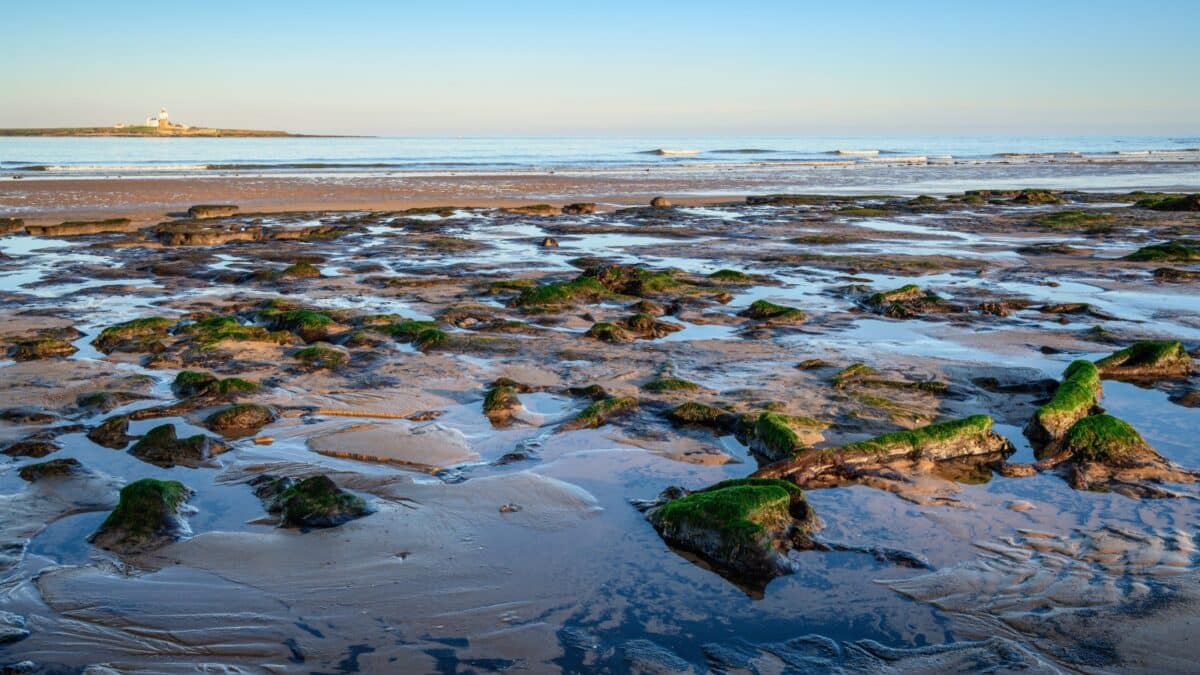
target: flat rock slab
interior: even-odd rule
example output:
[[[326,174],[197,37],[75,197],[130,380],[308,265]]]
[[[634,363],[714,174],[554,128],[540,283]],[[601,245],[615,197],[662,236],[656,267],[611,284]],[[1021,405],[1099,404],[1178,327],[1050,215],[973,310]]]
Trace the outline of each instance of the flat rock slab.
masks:
[[[479,459],[480,455],[472,450],[465,435],[460,431],[438,424],[413,424],[399,422],[391,424],[356,424],[308,439],[308,446],[315,452],[329,456],[375,462],[392,463],[439,469]]]

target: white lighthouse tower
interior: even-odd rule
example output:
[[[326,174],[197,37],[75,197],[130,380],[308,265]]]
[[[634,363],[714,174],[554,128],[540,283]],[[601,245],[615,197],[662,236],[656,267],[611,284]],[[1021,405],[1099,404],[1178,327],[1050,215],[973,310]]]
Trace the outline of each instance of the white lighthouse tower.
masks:
[[[167,110],[164,105],[160,110],[157,117],[157,125],[160,130],[168,129],[170,125]]]

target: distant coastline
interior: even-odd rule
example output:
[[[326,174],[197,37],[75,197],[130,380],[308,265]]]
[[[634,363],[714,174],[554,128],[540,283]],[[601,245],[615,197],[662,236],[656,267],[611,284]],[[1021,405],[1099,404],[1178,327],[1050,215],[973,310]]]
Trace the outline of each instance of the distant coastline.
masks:
[[[289,138],[336,138],[341,136],[318,134],[299,134],[282,131],[268,130],[228,129],[197,127],[175,127],[164,129],[154,126],[122,126],[115,127],[23,128],[0,129],[0,136],[5,137],[143,137],[156,138],[179,137],[225,137],[248,138],[282,137]]]

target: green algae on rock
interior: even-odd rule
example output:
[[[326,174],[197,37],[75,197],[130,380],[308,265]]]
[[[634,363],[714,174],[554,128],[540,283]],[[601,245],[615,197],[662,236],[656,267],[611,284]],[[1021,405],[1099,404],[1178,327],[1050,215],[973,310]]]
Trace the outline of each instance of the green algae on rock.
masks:
[[[82,464],[75,458],[64,458],[26,465],[20,468],[18,474],[21,479],[30,482],[36,482],[43,479],[61,477],[73,475],[84,471]]]
[[[513,415],[523,407],[518,395],[517,388],[504,384],[496,384],[486,393],[482,406],[483,413],[493,425],[498,427],[505,426],[510,422]]]
[[[1200,240],[1179,239],[1145,246],[1125,256],[1124,260],[1136,262],[1191,262],[1200,261]]]
[[[120,553],[130,554],[143,552],[182,538],[190,534],[190,529],[180,510],[193,493],[189,488],[178,482],[145,478],[126,485],[121,491],[118,504],[89,540],[98,547]]]
[[[1025,428],[1024,433],[1033,443],[1044,444],[1060,438],[1079,420],[1089,415],[1099,403],[1102,392],[1102,387],[1099,370],[1091,362],[1084,360],[1077,360],[1068,365],[1064,372],[1064,379],[1058,387],[1051,401],[1040,407]]]
[[[305,366],[311,369],[335,369],[344,364],[347,359],[346,353],[324,343],[318,343],[300,349],[292,353],[292,357],[299,361]]]
[[[638,409],[638,402],[636,398],[625,396],[603,398],[588,406],[578,416],[562,425],[561,430],[568,431],[588,428],[592,429],[601,427],[615,419],[630,414]]]
[[[754,432],[749,444],[753,451],[770,461],[779,461],[803,451],[812,443],[822,440],[821,430],[826,429],[829,425],[821,421],[806,417],[787,415],[775,412],[766,412],[759,415],[753,429]]]
[[[330,528],[370,514],[371,510],[362,498],[341,489],[325,475],[319,475],[300,480],[264,475],[257,477],[250,482],[256,495],[263,500],[268,513],[279,515],[278,526],[286,528]]]
[[[666,413],[667,418],[677,424],[702,426],[718,430],[732,427],[736,417],[733,413],[714,406],[693,401],[689,401],[674,407]]]
[[[112,449],[122,449],[132,438],[128,435],[129,423],[129,418],[123,415],[116,415],[105,420],[100,424],[87,432],[87,438],[104,447]]]
[[[690,381],[680,378],[667,376],[656,378],[647,383],[642,386],[644,390],[656,393],[665,393],[679,391],[697,391],[701,389],[700,385]]]
[[[788,550],[817,547],[810,536],[821,528],[821,522],[799,488],[783,480],[747,478],[723,481],[702,490],[690,493],[676,489],[663,492],[668,501],[648,512],[648,520],[668,544],[700,556],[732,580],[761,587],[773,578],[794,572],[797,566],[788,557]]]
[[[764,300],[756,300],[746,309],[740,315],[759,321],[766,321],[778,324],[790,324],[803,322],[807,317],[802,310],[788,306],[780,305]]]
[[[106,354],[116,351],[131,352],[142,352],[161,351],[161,339],[167,336],[170,328],[175,325],[176,321],[163,317],[146,317],[106,327],[91,344]]]
[[[233,405],[211,414],[205,420],[205,426],[211,430],[228,437],[237,437],[255,434],[260,428],[274,421],[276,417],[271,409],[261,405],[248,403]]]
[[[43,337],[38,339],[20,342],[10,347],[8,353],[9,357],[16,361],[29,361],[70,356],[79,350],[67,341],[51,337]]]
[[[1176,378],[1187,377],[1193,369],[1193,358],[1179,341],[1139,341],[1096,362],[1100,374],[1103,378],[1141,380],[1163,378]]]
[[[258,392],[259,384],[235,377],[220,379],[209,373],[185,370],[178,373],[171,386],[173,392],[178,396],[185,398],[199,396],[231,397],[241,394],[248,394]]]
[[[211,457],[221,453],[226,449],[224,445],[203,434],[198,434],[184,438],[177,438],[174,424],[164,424],[151,429],[129,449],[129,453],[145,462],[165,468],[180,466],[195,468],[207,462]]]

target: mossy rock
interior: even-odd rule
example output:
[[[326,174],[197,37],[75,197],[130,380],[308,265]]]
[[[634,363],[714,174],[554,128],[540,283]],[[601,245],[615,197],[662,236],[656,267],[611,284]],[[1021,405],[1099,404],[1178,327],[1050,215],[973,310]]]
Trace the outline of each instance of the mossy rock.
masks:
[[[734,421],[735,417],[732,413],[714,406],[692,401],[688,401],[673,408],[665,414],[675,424],[701,426],[719,430],[731,426]]]
[[[625,396],[604,398],[588,406],[575,418],[567,422],[562,426],[562,430],[567,431],[588,428],[595,429],[609,423],[613,420],[635,412],[639,408],[637,399]]]
[[[286,331],[296,334],[307,343],[325,340],[336,326],[336,322],[326,313],[305,309],[278,309],[268,308],[260,311],[259,316],[268,323],[270,329],[276,331]]]
[[[117,390],[119,391],[97,391],[79,395],[76,399],[76,405],[81,408],[97,410],[107,412],[134,401],[143,400],[150,397],[137,393]]]
[[[1170,283],[1183,283],[1200,280],[1200,271],[1186,270],[1164,267],[1155,269],[1152,274],[1153,277],[1156,281]]]
[[[84,472],[82,464],[75,458],[64,458],[22,466],[18,472],[20,478],[28,482],[36,482],[44,479],[68,477]]]
[[[1054,191],[1040,189],[1024,189],[1013,196],[1011,202],[1019,204],[1039,205],[1050,204],[1059,204],[1064,202]]]
[[[224,342],[258,342],[282,345],[293,344],[298,341],[292,333],[285,331],[271,331],[261,326],[243,324],[236,316],[212,316],[182,326],[175,330],[177,336],[190,337],[193,345],[200,352],[212,351]]]
[[[322,277],[320,270],[315,265],[305,262],[301,262],[290,265],[280,272],[280,278],[289,279],[301,279],[318,278]]]
[[[644,390],[656,393],[683,392],[693,392],[701,389],[700,385],[684,379],[675,377],[659,377],[643,385]]]
[[[1101,376],[1110,379],[1126,379],[1137,380],[1167,378],[1183,378],[1188,376],[1193,368],[1193,358],[1179,341],[1139,341],[1095,363]]]
[[[319,343],[297,350],[291,355],[305,366],[311,369],[337,369],[347,361],[347,354],[330,346]]]
[[[1036,216],[1032,221],[1038,226],[1054,229],[1076,229],[1084,227],[1092,227],[1113,220],[1112,214],[1074,210],[1064,210]]]
[[[632,337],[620,326],[616,324],[608,322],[597,322],[590,327],[588,331],[583,334],[586,337],[613,344],[624,344],[632,341]]]
[[[126,554],[143,552],[182,538],[190,534],[190,529],[180,510],[193,493],[189,488],[178,482],[145,478],[126,485],[121,491],[118,504],[89,540],[100,548]]]
[[[494,426],[503,426],[509,423],[513,415],[523,407],[518,395],[517,388],[504,384],[499,384],[489,389],[484,399],[482,408],[484,413]]]
[[[873,307],[883,308],[893,303],[917,300],[925,297],[926,293],[917,284],[909,284],[887,291],[873,293],[865,298],[864,303]]]
[[[161,351],[161,338],[166,337],[176,321],[163,317],[145,317],[107,327],[97,337],[92,344],[99,350],[106,353],[117,351],[130,352],[138,352]]]
[[[747,309],[740,313],[743,316],[756,320],[782,324],[790,324],[803,322],[807,317],[801,309],[776,304],[765,300],[755,300]]]
[[[41,458],[58,451],[61,447],[53,438],[40,434],[35,434],[28,437],[6,444],[0,453],[12,457],[26,457]]]
[[[703,490],[689,493],[677,490],[671,494],[684,493],[649,512],[648,518],[653,526],[668,544],[701,556],[726,577],[760,587],[773,578],[794,572],[796,566],[787,557],[788,549],[813,547],[811,535],[821,528],[820,521],[799,488],[784,480],[748,478],[723,481]]]
[[[239,207],[235,205],[225,204],[203,204],[191,206],[187,212],[189,217],[193,219],[201,219],[225,217],[231,216],[236,214]]]
[[[1191,262],[1200,261],[1200,241],[1182,239],[1143,246],[1131,254],[1125,256],[1123,260],[1138,262]]]
[[[717,283],[741,285],[756,283],[758,279],[754,276],[737,270],[729,269],[721,269],[708,275],[709,279]]]
[[[1200,194],[1181,195],[1162,194],[1140,200],[1135,203],[1136,207],[1144,208],[1161,211],[1190,212],[1200,211]]]
[[[20,342],[10,347],[8,353],[9,357],[17,361],[25,361],[49,359],[70,356],[79,350],[67,341],[55,338],[44,337],[38,339]]]
[[[178,373],[171,386],[174,393],[182,398],[201,396],[217,396],[226,397],[254,393],[259,390],[259,384],[238,378],[231,378],[219,379],[214,375],[202,372],[185,370]]]
[[[806,417],[787,415],[777,412],[766,412],[759,415],[755,423],[753,437],[750,444],[752,450],[770,461],[778,461],[794,455],[806,449],[808,442],[814,442],[821,439],[820,431],[827,428],[828,424]]]
[[[1153,451],[1136,430],[1123,420],[1107,414],[1098,414],[1081,419],[1071,426],[1062,439],[1061,448],[1077,461],[1097,462],[1110,466],[1129,467],[1138,465]]]
[[[274,412],[270,408],[256,404],[237,404],[213,413],[205,419],[205,426],[211,430],[229,437],[238,437],[256,434],[258,430],[274,421],[276,417]]]
[[[830,380],[832,385],[836,388],[845,388],[848,384],[879,374],[874,368],[862,363],[855,363],[845,368],[834,375]]]
[[[278,527],[291,528],[330,528],[370,514],[371,510],[362,498],[342,490],[328,476],[318,475],[298,481],[290,478],[279,478],[271,476],[259,476],[251,482],[256,495],[263,499],[268,512],[279,515]]]
[[[130,448],[129,453],[140,460],[165,468],[180,466],[195,468],[207,462],[211,457],[224,451],[225,446],[203,434],[198,434],[184,438],[177,438],[174,424],[164,424],[151,429]]]
[[[610,293],[599,280],[588,277],[579,277],[573,280],[562,282],[553,282],[525,288],[508,305],[530,311],[548,311],[598,301],[609,297]]]
[[[129,423],[129,418],[123,415],[118,415],[109,418],[87,432],[87,437],[94,442],[104,447],[114,449],[120,449],[125,447],[132,438],[128,435]]]
[[[424,352],[447,348],[452,343],[449,334],[437,328],[427,328],[417,334],[412,343],[414,347]]]
[[[861,441],[842,446],[838,451],[843,454],[858,454],[882,459],[908,456],[940,461],[970,456],[1012,452],[1014,448],[1008,440],[993,432],[993,419],[986,415],[975,415],[963,419],[934,424],[915,429],[888,433],[869,440]]]
[[[507,207],[503,209],[504,212],[512,214],[535,216],[550,216],[562,213],[562,210],[553,206],[553,205],[541,203],[514,207]]]

